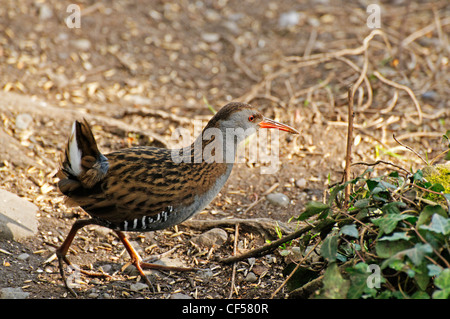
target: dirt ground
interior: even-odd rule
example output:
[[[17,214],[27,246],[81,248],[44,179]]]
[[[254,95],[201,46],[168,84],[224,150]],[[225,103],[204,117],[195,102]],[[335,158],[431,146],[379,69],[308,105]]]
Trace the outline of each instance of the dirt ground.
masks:
[[[19,148],[0,149],[0,173],[1,187],[31,201],[39,207],[39,235],[24,242],[0,240],[0,248],[11,254],[0,253],[0,287],[20,287],[34,298],[71,298],[61,282],[56,260],[47,261],[62,242],[76,218],[88,217],[80,208],[67,208],[56,188],[54,175],[73,120],[85,117],[92,125],[100,148],[104,153],[133,145],[173,146],[172,134],[178,126],[193,130],[193,120],[205,122],[212,114],[208,104],[218,109],[230,101],[245,101],[255,106],[265,115],[297,128],[302,132],[297,137],[280,134],[280,169],[274,174],[261,174],[261,167],[268,163],[244,163],[236,165],[230,178],[218,197],[195,219],[268,218],[285,223],[300,214],[307,200],[321,200],[328,185],[341,181],[347,138],[347,91],[350,84],[361,83],[355,94],[353,162],[390,161],[408,169],[425,165],[420,159],[395,141],[392,135],[430,160],[446,148],[441,137],[450,127],[450,98],[449,56],[450,6],[447,1],[380,1],[381,29],[371,29],[368,24],[368,1],[317,0],[313,1],[142,1],[75,1],[81,9],[81,28],[69,28],[65,20],[72,12],[67,9],[73,0],[0,0],[0,132],[15,139]],[[101,267],[112,277],[104,278],[80,277],[79,298],[169,298],[174,295],[198,298],[229,298],[233,265],[221,265],[215,258],[233,255],[235,227],[225,227],[229,239],[220,247],[206,248],[196,246],[190,242],[201,230],[181,225],[176,228],[150,233],[128,233],[130,238],[145,256],[174,250],[169,256],[206,271],[193,274],[159,273],[151,277],[158,292],[153,293],[147,289],[136,291],[130,286],[140,280],[133,274],[119,271],[129,258],[113,232],[88,226],[79,232],[68,258],[83,268],[97,270]],[[283,270],[288,260],[276,251],[268,256],[237,263],[235,283],[237,287],[230,298],[268,298],[284,281]],[[259,233],[244,229],[239,230],[238,253],[260,246],[266,241]],[[289,196],[291,203],[286,207],[276,207],[263,198],[264,191],[271,189]],[[33,121],[24,129],[19,129],[16,122],[19,114],[30,114]],[[289,293],[284,287],[275,298],[287,298]],[[355,176],[366,167],[357,164],[352,171]],[[24,252],[31,255],[25,262],[16,257]],[[257,279],[247,282],[246,277],[251,270]],[[246,211],[252,203],[262,198],[257,204]]]

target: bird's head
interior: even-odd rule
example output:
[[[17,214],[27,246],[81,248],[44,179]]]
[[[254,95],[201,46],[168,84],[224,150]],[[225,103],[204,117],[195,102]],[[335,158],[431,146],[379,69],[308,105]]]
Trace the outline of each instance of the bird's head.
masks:
[[[290,126],[286,125],[265,117],[256,109],[250,105],[243,103],[233,102],[226,105],[216,113],[209,123],[207,127],[217,127],[224,131],[228,129],[242,129],[246,132],[250,132],[246,135],[253,133],[262,128],[270,129],[269,128],[285,131],[294,134],[299,134],[299,132]]]

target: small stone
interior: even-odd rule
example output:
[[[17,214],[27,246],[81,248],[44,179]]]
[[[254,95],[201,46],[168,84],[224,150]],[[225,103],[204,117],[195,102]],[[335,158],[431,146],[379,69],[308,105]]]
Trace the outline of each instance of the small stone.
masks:
[[[226,231],[220,228],[214,228],[212,229],[193,238],[192,237],[192,242],[193,242],[198,245],[209,247],[216,246],[220,247],[221,245],[227,241],[228,237],[228,235]]]
[[[435,91],[430,90],[432,91],[427,91],[422,94],[422,98],[426,100],[434,101],[438,101],[439,99],[439,94]]]
[[[19,260],[27,260],[30,256],[30,255],[26,253],[23,253],[21,254],[17,257]]]
[[[28,114],[24,113],[25,114],[20,114],[16,116],[15,123],[16,128],[20,130],[26,130],[32,122],[33,120],[32,116]]]
[[[106,265],[103,265],[100,267],[103,272],[107,273],[111,273],[113,269],[112,265],[108,264],[104,264]]]
[[[135,292],[139,292],[140,291],[148,288],[148,285],[143,283],[138,282],[138,283],[131,284],[130,286],[130,290]]]
[[[282,13],[279,18],[279,19],[278,23],[281,28],[288,28],[299,24],[302,14],[299,12],[294,11],[290,11],[288,12]]]
[[[252,283],[257,281],[258,279],[258,278],[253,272],[249,272],[245,278],[244,280],[248,282],[251,282]]]
[[[91,47],[91,42],[87,39],[79,39],[71,41],[72,45],[76,48],[82,51],[88,51]]]
[[[29,295],[29,293],[28,292],[24,292],[19,286],[18,288],[8,287],[9,288],[4,288],[0,289],[0,299],[26,299]]]
[[[204,282],[208,282],[214,275],[212,270],[210,269],[202,269],[198,271],[197,274]]]
[[[0,238],[18,240],[34,236],[38,233],[38,222],[36,216],[39,210],[36,205],[16,195],[5,190],[0,190]]]
[[[219,41],[220,37],[221,36],[217,33],[203,33],[201,36],[204,41],[208,43],[214,43],[218,41]]]
[[[51,18],[52,16],[53,18],[53,11],[50,7],[50,6],[44,3],[39,6],[39,16],[40,20],[46,20]]]
[[[268,271],[269,269],[268,267],[261,265],[257,265],[253,267],[252,271],[255,275],[260,276]]]
[[[99,294],[95,292],[93,292],[89,294],[88,297],[92,299],[95,299],[99,297]]]
[[[153,100],[148,98],[144,96],[133,94],[128,94],[124,96],[124,100],[125,100],[133,104],[140,105],[151,105],[153,102]]]
[[[266,196],[267,200],[272,204],[276,206],[286,207],[288,206],[290,201],[288,197],[285,195],[281,193],[273,193]]]
[[[170,296],[170,299],[194,299],[190,296],[182,293],[175,293]]]
[[[295,185],[300,188],[305,188],[307,184],[307,180],[303,178],[301,178],[295,181]]]

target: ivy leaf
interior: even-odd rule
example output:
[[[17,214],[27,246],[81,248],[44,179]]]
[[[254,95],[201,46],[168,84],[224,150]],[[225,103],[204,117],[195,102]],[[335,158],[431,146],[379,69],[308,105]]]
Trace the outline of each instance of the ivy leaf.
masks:
[[[435,278],[434,282],[437,287],[441,289],[442,290],[437,290],[433,293],[432,297],[435,299],[448,299],[450,295],[450,269],[446,268]]]
[[[348,289],[349,291],[350,282],[344,279],[340,273],[339,269],[336,263],[332,262],[328,267],[324,274],[322,291],[320,297],[332,299],[345,299],[347,295]]]
[[[346,271],[349,275],[350,282],[350,286],[347,294],[347,298],[352,299],[356,299],[360,298],[365,293],[375,296],[377,290],[373,288],[369,288],[367,280],[370,275],[371,275],[371,271],[366,263],[361,262],[351,267],[347,268]],[[379,281],[381,282],[382,277]]]
[[[423,174],[422,170],[419,169],[416,173],[413,174],[413,177],[414,181],[421,181],[423,178]]]
[[[442,217],[446,217],[446,212],[440,205],[436,205],[432,206],[433,205],[428,205],[424,207],[424,208],[421,212],[418,219],[417,223],[417,227],[422,228],[419,226],[429,224],[431,220],[431,218],[434,214],[438,214],[442,216]]]
[[[315,201],[311,201],[306,204],[305,210],[297,219],[301,221],[305,220],[312,216],[328,211],[329,211],[330,207],[330,206],[321,202]]]
[[[388,234],[392,232],[396,227],[399,221],[404,220],[410,218],[415,218],[415,216],[407,214],[386,214],[385,216],[380,218],[370,220],[374,223],[374,224],[380,228],[384,233]]]
[[[421,225],[420,228],[421,229],[429,230],[430,231],[441,234],[446,235],[450,234],[450,219],[448,218],[442,217],[442,216],[438,214],[434,214],[432,217],[430,225]]]
[[[414,247],[404,251],[403,253],[410,258],[412,262],[417,266],[421,264],[423,259],[425,255],[432,252],[433,250],[430,244],[423,244],[419,243],[414,246]]]
[[[392,241],[403,240],[407,241],[412,238],[405,232],[396,232],[389,236],[385,236],[379,239],[379,241]]]
[[[350,225],[346,225],[342,227],[339,233],[341,235],[346,235],[354,238],[358,238],[359,236],[358,229],[357,231],[356,225],[352,224]]]
[[[428,276],[432,277],[433,276],[439,275],[442,272],[442,268],[438,266],[433,264],[428,264],[430,265],[427,265],[428,272]]]
[[[375,247],[376,252],[379,257],[384,258],[390,258],[395,256],[396,254],[409,248],[412,246],[409,242],[404,240],[390,241],[382,241],[378,240]]]
[[[323,242],[322,247],[321,245],[320,255],[324,258],[328,260],[329,262],[333,262],[336,261],[337,253],[337,248],[338,244],[337,242],[338,238],[337,234],[332,236],[327,236]]]

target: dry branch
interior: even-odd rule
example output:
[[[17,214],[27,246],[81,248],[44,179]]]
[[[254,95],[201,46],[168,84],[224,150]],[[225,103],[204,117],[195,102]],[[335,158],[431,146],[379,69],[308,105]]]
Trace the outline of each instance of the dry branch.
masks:
[[[276,249],[282,244],[297,238],[315,227],[311,225],[308,225],[288,235],[261,247],[247,252],[243,254],[226,258],[220,259],[219,261],[226,264],[231,263],[242,260],[252,257],[258,257],[267,254]]]

